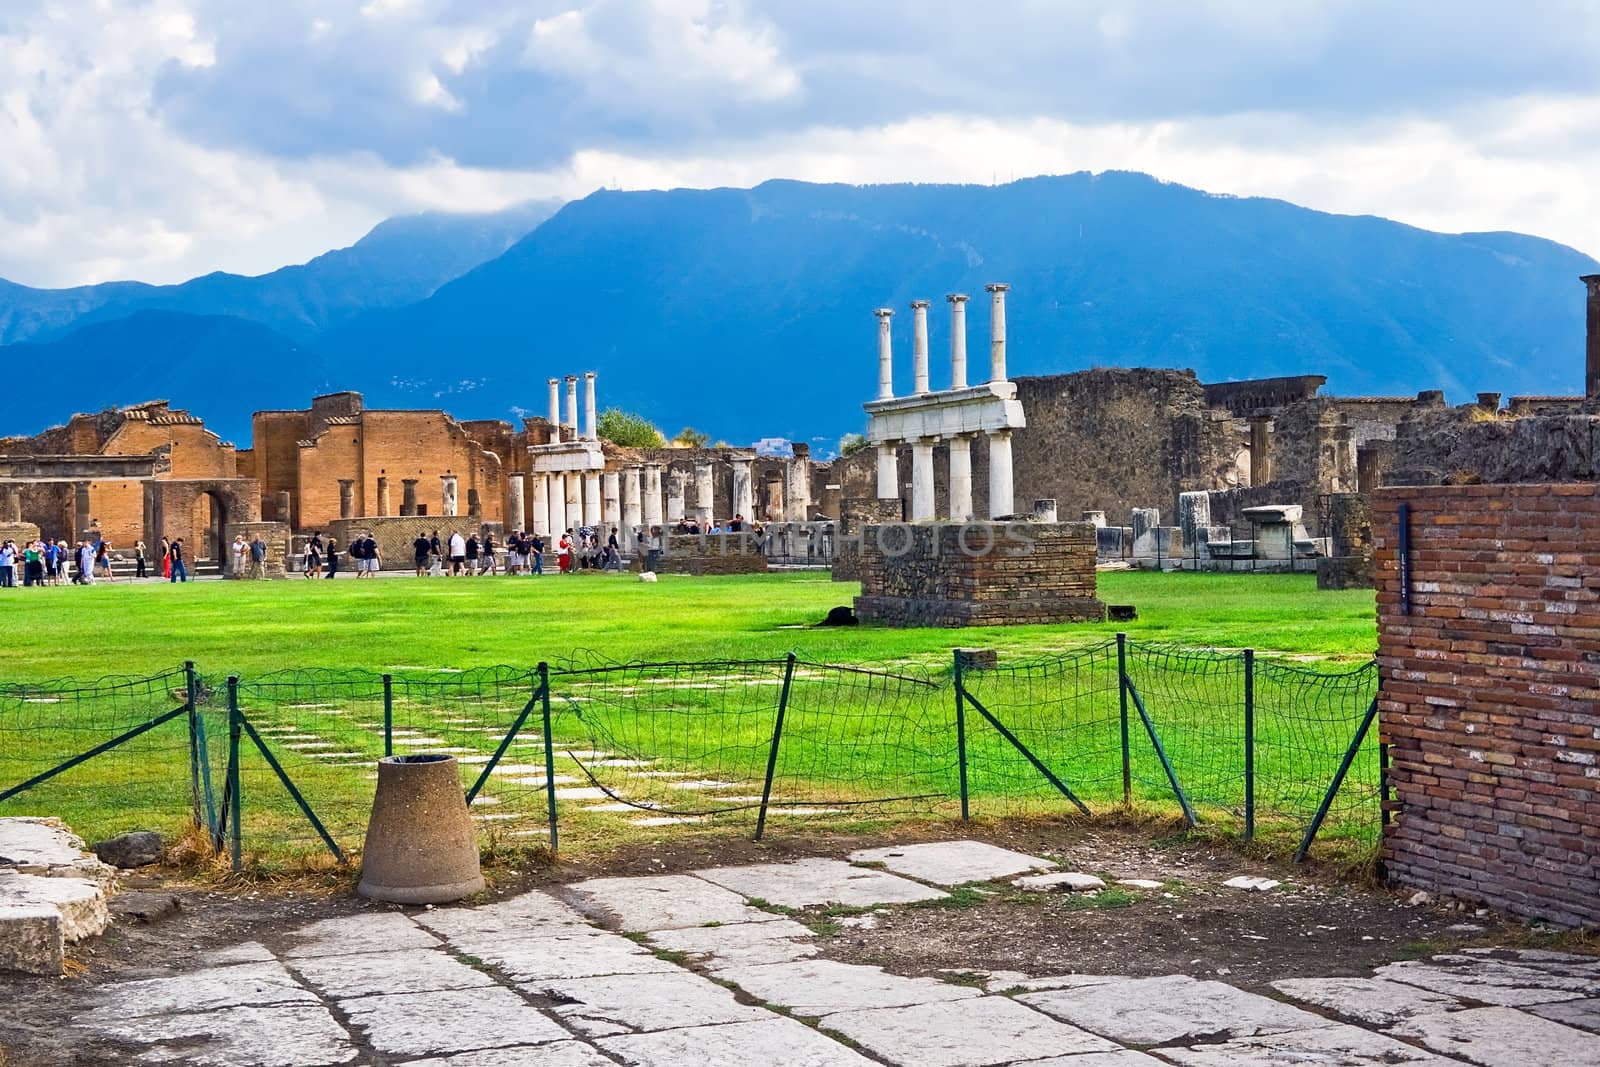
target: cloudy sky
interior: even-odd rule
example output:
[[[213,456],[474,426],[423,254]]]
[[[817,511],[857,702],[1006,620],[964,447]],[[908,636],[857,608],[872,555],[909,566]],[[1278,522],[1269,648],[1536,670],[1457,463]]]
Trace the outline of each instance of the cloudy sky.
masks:
[[[1595,0],[1294,0],[988,0],[269,0],[0,0],[0,277],[46,287],[124,278],[169,282],[216,269],[256,273],[350,242],[384,216],[423,209],[488,210],[529,198],[581,196],[598,187],[749,185],[774,176],[836,181],[994,181],[1075,170],[1136,169],[1219,192],[1276,196],[1327,210],[1384,215],[1434,229],[1522,229],[1600,255],[1600,3]]]

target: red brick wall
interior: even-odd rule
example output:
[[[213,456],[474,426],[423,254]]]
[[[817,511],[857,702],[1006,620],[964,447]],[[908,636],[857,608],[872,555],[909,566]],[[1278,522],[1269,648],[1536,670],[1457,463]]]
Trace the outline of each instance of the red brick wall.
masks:
[[[1390,780],[1399,811],[1385,832],[1383,855],[1391,880],[1566,924],[1600,921],[1600,483],[1390,487],[1374,494],[1374,529],[1381,669],[1380,732],[1390,749]],[[1401,613],[1397,507],[1410,503],[1411,614]]]

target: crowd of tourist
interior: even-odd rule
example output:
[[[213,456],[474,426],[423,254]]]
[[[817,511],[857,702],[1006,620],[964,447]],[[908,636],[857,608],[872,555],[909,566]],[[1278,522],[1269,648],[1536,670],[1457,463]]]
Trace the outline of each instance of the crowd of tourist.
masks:
[[[105,539],[81,540],[70,546],[66,540],[41,538],[20,545],[12,538],[0,543],[0,588],[73,584],[92,585],[101,580],[112,582],[118,581],[116,566],[124,567],[123,579],[148,577],[149,553],[143,540],[136,542],[131,561],[115,554],[111,543]],[[188,581],[185,547],[181,538],[170,540],[161,538],[157,554],[162,567],[161,577],[172,582]],[[133,568],[131,576],[125,570],[130,562]]]

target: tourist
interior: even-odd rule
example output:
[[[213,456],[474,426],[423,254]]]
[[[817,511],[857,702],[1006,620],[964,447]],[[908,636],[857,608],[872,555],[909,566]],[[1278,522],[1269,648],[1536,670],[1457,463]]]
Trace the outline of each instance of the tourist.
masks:
[[[54,541],[48,537],[42,540],[42,559],[43,583],[51,585],[56,584],[56,563],[58,550]]]
[[[653,573],[658,569],[663,552],[663,538],[661,528],[657,526],[652,526],[648,536],[645,569]]]
[[[330,535],[326,545],[326,557],[327,563],[326,578],[331,579],[336,577],[339,569],[338,552],[338,544],[335,538]]]
[[[495,553],[495,544],[491,533],[485,531],[480,551],[480,573],[493,574],[497,573],[497,565]]]
[[[38,539],[25,545],[22,552],[24,565],[24,588],[42,584],[42,545]]]
[[[236,578],[242,578],[246,572],[246,558],[248,547],[242,533],[237,533],[232,546],[232,575]]]
[[[429,540],[432,567],[437,573],[442,571],[443,550],[438,531],[434,530]]]
[[[531,540],[530,546],[531,552],[531,575],[542,576],[543,572],[542,564],[545,546],[545,540],[541,535],[535,534]]]
[[[95,544],[93,560],[93,568],[96,574],[105,578],[109,581],[115,581],[110,556],[111,546],[103,538]]]
[[[60,585],[67,580],[70,549],[66,541],[62,539],[56,544],[56,571],[55,576],[56,584]]]
[[[136,578],[147,578],[146,561],[147,549],[145,543],[141,540],[137,540],[135,547]]]
[[[87,541],[79,541],[76,547],[76,560],[79,584],[90,585],[94,584],[94,547]]]
[[[449,576],[459,576],[464,568],[466,548],[465,541],[459,531],[452,531],[448,539],[449,563],[450,567]]]
[[[187,574],[184,557],[183,538],[177,538],[171,542],[167,555],[170,565],[168,577],[169,582],[187,581]]]
[[[163,579],[170,579],[171,575],[171,562],[170,543],[167,537],[163,535],[160,539],[159,544],[159,551],[163,561],[162,572]]]
[[[320,532],[308,540],[303,551],[302,562],[302,570],[304,578],[311,579],[320,576],[321,566],[321,551]]]
[[[430,539],[420,532],[413,542],[415,571],[418,577],[426,576],[431,555]]]
[[[369,530],[362,540],[363,552],[363,561],[368,577],[376,576],[380,568],[381,562],[378,544]]]
[[[569,529],[563,533],[558,542],[557,548],[558,562],[558,573],[563,574],[571,573],[572,565],[572,531]]]
[[[265,566],[267,547],[259,531],[254,536],[249,545],[249,554],[250,564],[249,577],[254,580],[262,580],[266,579]]]
[[[478,572],[478,564],[480,545],[477,533],[472,533],[465,541],[465,571],[467,576],[475,576]]]
[[[10,588],[15,586],[15,565],[17,553],[16,543],[10,539],[6,539],[0,546],[0,587]]]

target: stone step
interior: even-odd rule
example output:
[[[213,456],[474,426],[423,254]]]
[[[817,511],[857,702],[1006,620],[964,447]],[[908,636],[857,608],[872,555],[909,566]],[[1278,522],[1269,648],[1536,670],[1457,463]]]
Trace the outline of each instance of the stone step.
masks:
[[[66,945],[104,932],[110,921],[105,898],[114,890],[115,870],[84,850],[83,842],[58,820],[48,818],[0,817],[0,969],[59,976],[64,964]]]

